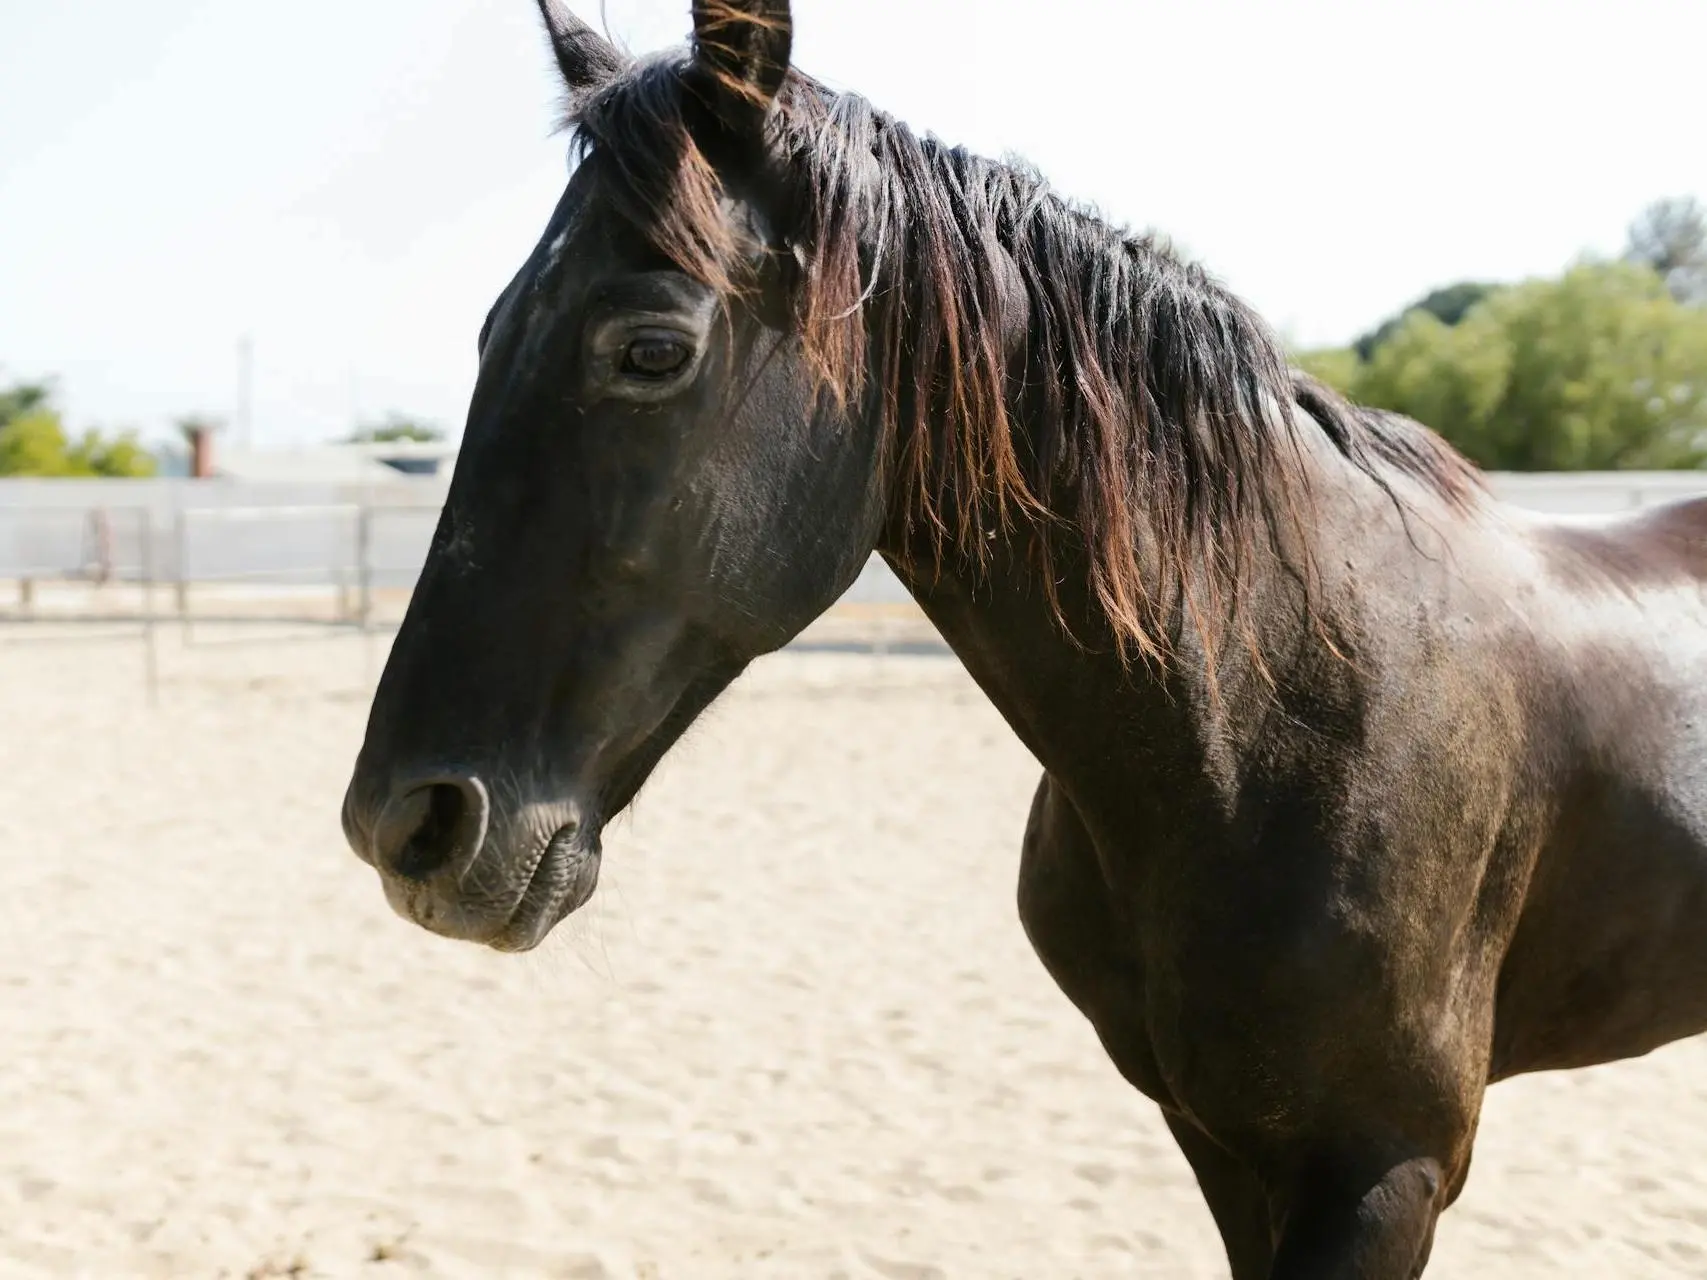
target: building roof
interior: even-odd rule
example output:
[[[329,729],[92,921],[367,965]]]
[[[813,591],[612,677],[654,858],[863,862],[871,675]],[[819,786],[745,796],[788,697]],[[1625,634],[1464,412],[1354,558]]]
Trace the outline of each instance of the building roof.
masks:
[[[216,449],[212,468],[218,477],[244,481],[353,484],[391,484],[412,478],[447,479],[456,454],[456,445],[447,443],[394,442],[379,444],[331,444],[267,450]]]

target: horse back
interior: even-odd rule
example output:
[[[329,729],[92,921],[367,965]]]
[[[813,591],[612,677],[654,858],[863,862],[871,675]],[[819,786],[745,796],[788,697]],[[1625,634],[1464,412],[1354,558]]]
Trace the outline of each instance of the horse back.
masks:
[[[1608,519],[1538,521],[1530,528],[1556,589],[1531,621],[1550,677],[1538,680],[1533,738],[1545,763],[1542,791],[1553,814],[1501,974],[1492,1076],[1586,1065],[1644,1053],[1668,1041],[1707,1030],[1707,496]]]
[[[1550,520],[1544,528],[1544,540],[1553,552],[1551,563],[1567,585],[1586,585],[1585,578],[1597,579],[1599,585],[1623,585],[1631,589],[1673,583],[1707,580],[1707,494],[1670,502],[1632,514],[1586,520]]]

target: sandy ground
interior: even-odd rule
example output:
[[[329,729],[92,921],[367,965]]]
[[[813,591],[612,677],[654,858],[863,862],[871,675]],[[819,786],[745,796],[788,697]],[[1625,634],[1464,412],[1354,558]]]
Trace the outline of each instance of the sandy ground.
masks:
[[[161,706],[148,709],[134,640],[0,643],[0,1276],[407,1276],[902,1280],[1224,1276],[1218,1243],[1186,1168],[1148,1104],[1125,1088],[1029,952],[1012,908],[1017,844],[1036,769],[951,660],[799,654],[766,661],[692,734],[610,839],[599,897],[537,954],[510,958],[435,939],[389,915],[371,873],[344,851],[335,816],[379,656],[356,637],[259,644],[210,628],[189,649],[163,634]],[[1519,1278],[1707,1276],[1707,1044],[1696,1040],[1628,1065],[1504,1084],[1491,1095],[1470,1190],[1442,1226],[1433,1275]]]

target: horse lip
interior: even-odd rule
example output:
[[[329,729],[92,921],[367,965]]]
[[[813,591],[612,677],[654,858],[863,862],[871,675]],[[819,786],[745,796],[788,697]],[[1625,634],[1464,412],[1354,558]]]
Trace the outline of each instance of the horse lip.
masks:
[[[587,825],[573,821],[560,828],[546,844],[510,916],[487,944],[500,952],[524,952],[537,947],[562,920],[587,903],[595,890],[602,853],[596,833],[586,844],[578,843]],[[542,898],[534,892],[542,880],[562,873],[568,875],[567,883]]]

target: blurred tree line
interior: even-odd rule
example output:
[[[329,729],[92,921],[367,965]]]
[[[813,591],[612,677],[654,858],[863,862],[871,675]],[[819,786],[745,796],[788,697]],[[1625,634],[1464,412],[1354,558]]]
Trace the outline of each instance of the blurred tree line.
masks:
[[[356,444],[415,443],[433,443],[442,441],[447,437],[444,428],[403,414],[391,413],[383,421],[361,425],[344,438],[344,442]]]
[[[71,436],[55,403],[52,384],[42,381],[0,382],[0,476],[33,477],[147,477],[157,474],[159,459],[139,442],[134,432],[105,433],[93,428]],[[344,439],[350,443],[441,442],[447,433],[435,424],[393,413],[381,421],[361,426]],[[174,425],[186,451],[196,434],[222,430],[221,421],[200,414],[179,418]]]
[[[1302,352],[1297,363],[1359,402],[1404,413],[1430,425],[1481,466],[1505,470],[1687,468],[1707,465],[1707,215],[1693,198],[1657,201],[1632,224],[1621,261],[1583,261],[1558,277],[1505,286],[1466,281],[1432,292],[1344,348]]]
[[[39,477],[143,477],[155,474],[156,459],[138,442],[133,432],[106,434],[92,428],[72,438],[53,402],[52,386],[43,382],[22,382],[0,387],[0,475]]]

